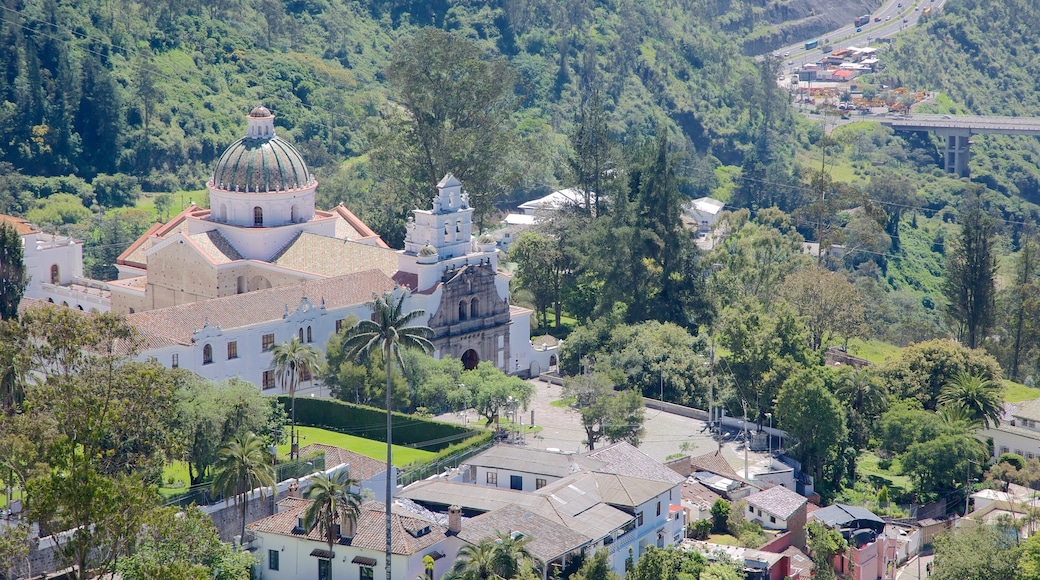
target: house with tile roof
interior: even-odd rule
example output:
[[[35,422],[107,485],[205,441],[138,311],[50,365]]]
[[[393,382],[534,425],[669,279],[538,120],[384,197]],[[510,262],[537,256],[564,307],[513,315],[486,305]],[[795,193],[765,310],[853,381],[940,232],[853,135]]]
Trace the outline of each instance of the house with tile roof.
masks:
[[[1033,399],[1014,404],[1005,402],[1003,416],[998,424],[985,429],[980,429],[976,432],[980,437],[992,439],[993,443],[991,447],[994,459],[1005,453],[1015,453],[1027,459],[1040,458],[1040,399]]]
[[[63,238],[47,241],[47,249],[65,252],[35,269],[29,296],[85,310],[112,311],[128,316],[145,338],[140,359],[154,358],[167,366],[186,368],[213,380],[239,376],[267,390],[275,386],[268,349],[296,336],[320,349],[350,315],[368,318],[373,295],[390,290],[411,292],[404,308],[426,312],[417,322],[434,329],[434,357],[458,357],[469,370],[484,360],[511,374],[536,375],[548,369],[556,358],[555,349],[534,349],[530,343],[531,310],[510,304],[508,275],[498,270],[498,250],[491,236],[477,236],[472,223],[473,209],[461,182],[448,173],[438,184],[429,209],[416,209],[408,222],[404,250],[392,250],[369,226],[342,205],[326,211],[315,208],[317,182],[297,149],[277,135],[273,113],[259,106],[247,115],[246,136],[230,145],[218,160],[208,183],[209,209],[191,204],[165,223],[156,223],[117,258],[118,279],[104,282],[83,280],[80,243]],[[44,236],[19,221],[23,235]],[[36,292],[49,279],[53,296]]]
[[[387,474],[385,462],[379,461],[344,448],[318,443],[312,443],[302,447],[299,451],[299,457],[306,461],[310,457],[322,452],[324,456],[324,465],[329,468],[340,466],[345,469],[349,477],[357,481],[359,486],[353,490],[379,502],[385,502],[386,478]],[[392,487],[397,488],[397,467],[392,465],[390,473]]]
[[[404,489],[400,495],[434,512],[443,512],[453,506],[459,506],[463,515],[469,518],[462,523],[460,537],[472,542],[492,537],[491,530],[509,532],[526,529],[518,526],[526,522],[559,540],[537,556],[547,577],[554,568],[564,569],[578,554],[601,548],[607,549],[614,571],[624,574],[626,559],[631,555],[635,561],[650,547],[665,547],[682,541],[686,521],[681,505],[681,488],[684,478],[624,441],[590,452],[572,455],[506,446],[494,447],[473,458],[452,477],[419,481]],[[476,531],[469,529],[470,522],[477,522]]]
[[[385,505],[378,502],[367,502],[362,505],[358,519],[338,518],[338,530],[332,550],[317,526],[304,528],[304,514],[312,502],[306,499],[290,497],[278,502],[277,513],[248,524],[247,529],[254,535],[249,547],[259,559],[260,576],[266,580],[296,580],[302,578],[319,578],[325,580],[349,580],[383,578],[385,574]],[[392,568],[395,578],[413,580],[418,577],[427,577],[427,562],[432,562],[433,578],[440,578],[449,571],[463,542],[445,526],[395,505],[391,510]]]
[[[764,529],[775,530],[790,530],[792,534],[791,544],[804,549],[805,545],[805,526],[807,514],[806,506],[808,501],[806,497],[782,486],[775,486],[771,488],[746,496],[747,511],[744,515],[748,521],[760,524]]]

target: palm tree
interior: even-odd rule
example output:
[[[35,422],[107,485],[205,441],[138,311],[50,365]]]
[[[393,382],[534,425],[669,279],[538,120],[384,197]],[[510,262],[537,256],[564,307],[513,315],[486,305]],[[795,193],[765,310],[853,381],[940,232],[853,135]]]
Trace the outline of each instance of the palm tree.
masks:
[[[314,500],[304,513],[303,526],[309,531],[316,523],[319,528],[319,533],[326,538],[330,554],[337,537],[337,521],[349,520],[355,524],[360,515],[361,496],[352,489],[359,483],[350,478],[346,471],[341,471],[332,478],[322,471],[312,480],[311,487],[307,490],[306,499]],[[331,576],[331,558],[330,560],[330,578]]]
[[[251,431],[238,436],[220,449],[214,471],[212,486],[214,493],[228,497],[234,497],[236,504],[240,502],[242,506],[242,525],[240,537],[244,539],[249,493],[255,488],[260,488],[260,499],[264,499],[265,487],[272,487],[276,486],[274,469],[271,456],[265,448],[262,440]]]
[[[875,417],[884,411],[887,403],[885,385],[867,369],[854,369],[843,374],[837,387],[836,394],[842,399],[848,402],[853,409],[867,417]]]
[[[515,578],[520,571],[523,561],[532,559],[527,547],[530,538],[520,535],[515,535],[499,532],[497,537],[494,541],[497,548],[495,562],[496,573],[503,578]]]
[[[951,432],[958,433],[969,434],[982,427],[982,422],[963,406],[956,404],[947,404],[941,406],[937,412],[942,422]]]
[[[961,406],[974,418],[982,423],[986,428],[999,426],[1000,420],[1003,413],[1003,401],[1004,387],[1000,382],[991,380],[977,375],[970,375],[966,373],[960,373],[945,385],[937,400],[941,404]]]
[[[298,458],[298,444],[295,433],[295,398],[296,390],[302,376],[310,371],[312,377],[319,364],[319,353],[313,348],[295,336],[291,339],[275,347],[272,351],[276,377],[281,384],[282,389],[288,388],[291,400],[291,434],[290,459]]]
[[[459,550],[456,561],[446,578],[462,580],[487,580],[499,578],[496,572],[499,556],[498,546],[494,540],[484,540],[477,544],[467,544]]]
[[[360,360],[376,350],[381,351],[386,373],[386,404],[387,422],[386,445],[387,452],[386,469],[386,551],[385,555],[387,580],[391,580],[391,516],[392,494],[391,476],[392,461],[392,366],[395,361],[402,369],[404,365],[401,353],[404,349],[414,349],[429,353],[434,349],[431,340],[434,331],[425,326],[411,325],[415,321],[426,314],[423,310],[413,310],[407,313],[403,312],[403,302],[409,293],[403,291],[396,296],[393,292],[385,292],[382,296],[377,296],[372,304],[373,320],[360,320],[347,334],[344,347],[349,359]]]

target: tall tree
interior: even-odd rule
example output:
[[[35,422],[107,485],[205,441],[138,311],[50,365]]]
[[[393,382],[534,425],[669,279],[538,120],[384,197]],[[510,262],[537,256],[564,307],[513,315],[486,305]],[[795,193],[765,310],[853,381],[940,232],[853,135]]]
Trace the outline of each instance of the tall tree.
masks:
[[[400,368],[404,367],[402,350],[413,349],[429,353],[434,349],[432,342],[433,332],[429,327],[413,324],[426,314],[423,310],[404,311],[403,304],[409,293],[401,292],[396,296],[390,292],[386,292],[371,303],[374,317],[370,320],[361,320],[348,332],[344,347],[350,359],[361,360],[374,351],[380,351],[385,365],[386,385],[387,438],[386,445],[387,455],[386,464],[387,474],[392,468],[392,369],[395,362]],[[392,491],[391,478],[386,478],[386,541],[385,556],[387,580],[391,580],[391,524]]]
[[[819,267],[811,267],[788,275],[781,287],[781,293],[803,319],[808,330],[809,348],[818,351],[833,334],[843,338],[843,344],[846,348],[850,338],[862,335],[865,329],[863,304],[860,293],[842,273],[831,272]]]
[[[519,287],[530,292],[536,309],[542,315],[542,326],[548,329],[547,312],[548,306],[555,306],[555,323],[558,330],[561,323],[560,293],[564,274],[564,257],[556,241],[538,232],[530,231],[521,234],[509,249],[509,260],[517,262],[516,281]]]
[[[291,340],[285,341],[272,350],[273,363],[275,368],[276,377],[283,390],[287,389],[290,395],[291,403],[290,459],[298,458],[298,442],[296,438],[295,421],[295,397],[297,388],[303,377],[312,377],[317,372],[320,362],[320,356],[318,351],[295,335]]]
[[[0,320],[8,320],[18,318],[18,308],[26,286],[29,282],[24,262],[24,252],[21,237],[11,224],[5,221],[0,224]]]
[[[959,327],[959,336],[970,349],[979,347],[992,322],[994,310],[996,262],[995,224],[982,208],[980,199],[975,195],[965,200],[966,207],[960,213],[960,233],[947,258],[944,292],[948,301],[948,311]]]
[[[808,471],[813,474],[818,482],[823,482],[823,465],[836,458],[847,434],[846,420],[844,407],[827,388],[819,371],[808,369],[792,375],[779,391],[775,408],[779,426],[798,441],[795,451],[799,459],[803,461]]]
[[[602,201],[607,197],[604,187],[607,180],[615,168],[616,147],[610,136],[607,124],[606,104],[601,89],[593,88],[580,107],[575,130],[570,137],[572,153],[567,162],[572,174],[584,197],[584,212],[593,216],[602,215],[604,208]]]
[[[1025,331],[1028,319],[1034,319],[1037,312],[1031,310],[1030,306],[1035,306],[1037,302],[1036,297],[1040,291],[1036,283],[1037,276],[1040,271],[1040,246],[1035,239],[1029,239],[1022,246],[1016,258],[1014,284],[1006,294],[1006,308],[1000,310],[1008,312],[1006,330],[1011,335],[1012,349],[1008,375],[1010,379],[1017,380],[1019,375],[1020,357],[1027,344],[1035,344],[1037,339]]]
[[[230,441],[220,450],[214,469],[212,488],[214,492],[228,498],[234,498],[235,503],[241,505],[241,515],[242,519],[240,537],[244,539],[250,491],[259,487],[260,500],[264,498],[266,488],[272,488],[276,485],[273,459],[265,447],[263,440],[250,431]]]
[[[837,531],[827,527],[823,522],[813,521],[806,526],[807,545],[815,568],[813,577],[825,580],[836,578],[833,566],[833,559],[847,549],[847,544],[841,534]]]
[[[404,142],[390,140],[372,151],[373,163],[405,196],[401,207],[425,206],[427,195],[422,196],[448,172],[465,184],[475,211],[478,226],[482,228],[498,196],[519,180],[520,174],[513,171],[512,157],[516,152],[516,138],[512,114],[519,103],[514,91],[517,78],[504,59],[488,55],[477,43],[457,34],[432,27],[421,28],[396,46],[386,73],[387,79],[407,114],[401,121],[406,132]]]
[[[1034,578],[1028,574],[1031,567],[1029,563],[1020,573],[1018,566],[1021,550],[1013,544],[1013,540],[994,526],[985,524],[977,524],[959,527],[935,538],[934,544],[935,556],[930,580],[1005,580]]]
[[[567,380],[564,386],[564,396],[575,399],[574,408],[579,414],[582,425],[586,433],[586,443],[592,451],[597,442],[606,437],[611,442],[625,440],[636,445],[643,432],[643,402],[641,394],[633,389],[617,392],[605,373],[589,371]]]
[[[326,540],[330,553],[344,523],[348,523],[348,528],[354,529],[360,515],[361,495],[353,489],[358,486],[358,482],[348,476],[347,471],[343,470],[332,476],[320,471],[312,480],[311,486],[306,493],[306,498],[313,501],[304,512],[304,529],[310,530],[317,524],[320,533]],[[331,578],[331,559],[329,574]]]

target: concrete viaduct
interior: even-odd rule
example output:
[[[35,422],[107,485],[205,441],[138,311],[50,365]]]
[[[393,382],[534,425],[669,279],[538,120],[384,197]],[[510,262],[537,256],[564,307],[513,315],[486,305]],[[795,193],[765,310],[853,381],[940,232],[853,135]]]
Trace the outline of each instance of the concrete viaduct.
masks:
[[[949,115],[910,115],[912,116],[886,118],[879,120],[882,125],[888,126],[898,131],[928,131],[946,138],[944,169],[961,177],[968,177],[968,165],[970,158],[970,137],[974,134],[995,134],[1040,136],[1040,119],[1018,117]]]

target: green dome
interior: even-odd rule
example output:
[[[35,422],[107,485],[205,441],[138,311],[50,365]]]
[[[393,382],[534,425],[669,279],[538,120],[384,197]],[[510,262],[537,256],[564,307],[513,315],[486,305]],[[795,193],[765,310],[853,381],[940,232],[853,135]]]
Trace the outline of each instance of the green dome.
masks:
[[[302,188],[312,185],[314,181],[307,168],[302,156],[292,145],[278,137],[273,136],[269,138],[246,137],[237,141],[226,149],[216,164],[211,183],[213,187],[227,191],[250,192],[271,192]]]

